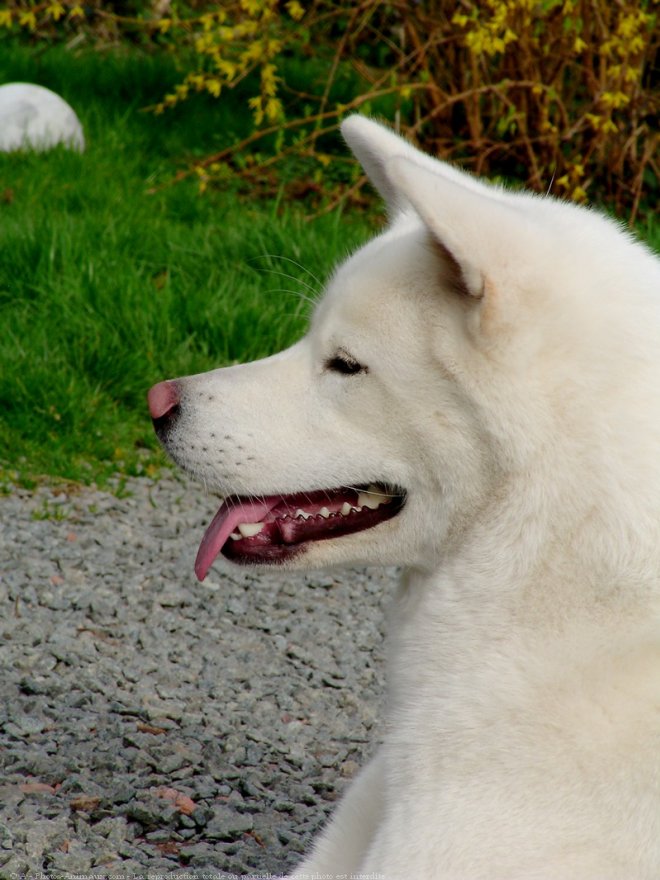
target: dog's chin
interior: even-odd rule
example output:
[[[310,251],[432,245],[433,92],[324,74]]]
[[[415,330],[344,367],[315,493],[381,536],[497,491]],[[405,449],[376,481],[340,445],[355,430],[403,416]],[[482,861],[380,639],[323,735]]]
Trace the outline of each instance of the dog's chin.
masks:
[[[381,481],[358,486],[315,490],[290,494],[260,496],[253,499],[242,496],[230,496],[226,498],[202,539],[194,568],[199,579],[203,580],[216,557],[220,555],[238,565],[297,567],[301,557],[322,542],[339,542],[343,538],[374,528],[398,515],[406,503],[406,492]]]

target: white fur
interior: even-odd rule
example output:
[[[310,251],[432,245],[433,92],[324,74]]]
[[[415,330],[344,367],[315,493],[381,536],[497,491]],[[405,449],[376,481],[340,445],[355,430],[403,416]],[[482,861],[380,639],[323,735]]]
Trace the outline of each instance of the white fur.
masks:
[[[221,493],[274,494],[383,480],[406,488],[408,500],[400,515],[370,530],[313,544],[290,565],[313,568],[337,563],[398,564],[405,570],[390,616],[388,718],[376,756],[357,779],[296,876],[371,874],[392,880],[656,880],[660,877],[660,261],[611,221],[591,211],[556,201],[491,187],[419,153],[385,128],[355,116],[344,124],[344,134],[391,208],[392,225],[338,268],[303,340],[275,358],[183,379],[180,417],[168,443],[175,458]],[[368,373],[345,377],[323,367],[340,347],[369,368]]]

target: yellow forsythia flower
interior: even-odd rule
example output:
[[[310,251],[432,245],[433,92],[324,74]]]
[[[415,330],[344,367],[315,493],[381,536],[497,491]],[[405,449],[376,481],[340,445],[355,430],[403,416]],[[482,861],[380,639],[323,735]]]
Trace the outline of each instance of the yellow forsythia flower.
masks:
[[[262,98],[259,96],[254,96],[248,100],[248,105],[253,111],[256,124],[259,125],[263,122],[264,115]]]
[[[265,113],[269,121],[274,122],[281,117],[283,108],[279,99],[271,96],[266,103]]]
[[[278,78],[275,74],[277,70],[273,64],[265,64],[261,70],[261,79],[262,93],[268,97],[272,97],[276,94]]]
[[[256,17],[261,12],[267,11],[267,3],[262,0],[240,0],[240,6],[252,17]]]
[[[203,75],[199,74],[192,74],[187,77],[188,82],[198,91],[201,91],[204,87],[204,79]]]
[[[34,30],[36,27],[36,17],[32,11],[29,10],[22,13],[19,19],[19,25],[27,27],[31,30]]]
[[[616,109],[626,105],[630,102],[630,98],[624,93],[620,91],[614,92],[604,92],[601,97],[602,103],[609,107]]]
[[[216,58],[216,65],[218,69],[224,76],[228,82],[232,81],[236,75],[237,69],[235,64],[227,59],[220,57]]]
[[[286,4],[286,8],[289,14],[293,19],[297,21],[301,19],[305,15],[305,10],[297,0],[291,0]]]
[[[58,21],[64,14],[65,10],[61,3],[55,2],[47,7],[46,12],[54,21]]]
[[[208,92],[215,97],[219,97],[222,87],[220,80],[216,78],[208,78],[205,84]]]

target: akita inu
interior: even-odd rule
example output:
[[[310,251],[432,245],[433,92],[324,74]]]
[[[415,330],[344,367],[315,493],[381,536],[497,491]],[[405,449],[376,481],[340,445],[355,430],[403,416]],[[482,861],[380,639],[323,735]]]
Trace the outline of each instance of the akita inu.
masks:
[[[660,879],[660,260],[612,221],[575,205],[491,186],[422,154],[383,127],[357,115],[344,122],[343,134],[391,210],[391,226],[338,268],[313,316],[309,333],[289,350],[261,361],[158,384],[149,392],[150,408],[158,434],[174,460],[226,498],[202,540],[195,571],[203,579],[218,554],[241,565],[276,565],[293,569],[345,564],[396,564],[405,570],[391,613],[388,720],[376,755],[354,782],[296,877],[364,875],[396,880],[654,880]]]

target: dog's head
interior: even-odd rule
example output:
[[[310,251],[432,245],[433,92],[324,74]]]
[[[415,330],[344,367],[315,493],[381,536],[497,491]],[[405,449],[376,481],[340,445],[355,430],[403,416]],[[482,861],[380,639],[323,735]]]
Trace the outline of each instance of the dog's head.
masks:
[[[594,359],[623,353],[631,307],[645,306],[659,270],[652,256],[606,220],[574,206],[490,186],[421,153],[388,130],[360,116],[345,121],[342,133],[391,209],[392,225],[337,269],[303,339],[288,350],[261,361],[161,383],[150,390],[149,404],[157,433],[173,460],[226,498],[201,543],[195,571],[203,579],[218,553],[236,562],[304,567],[350,562],[431,566],[481,523],[491,522],[497,504],[534,475],[544,472],[546,496],[574,478],[602,423],[585,412],[586,399],[600,406],[607,391]]]

